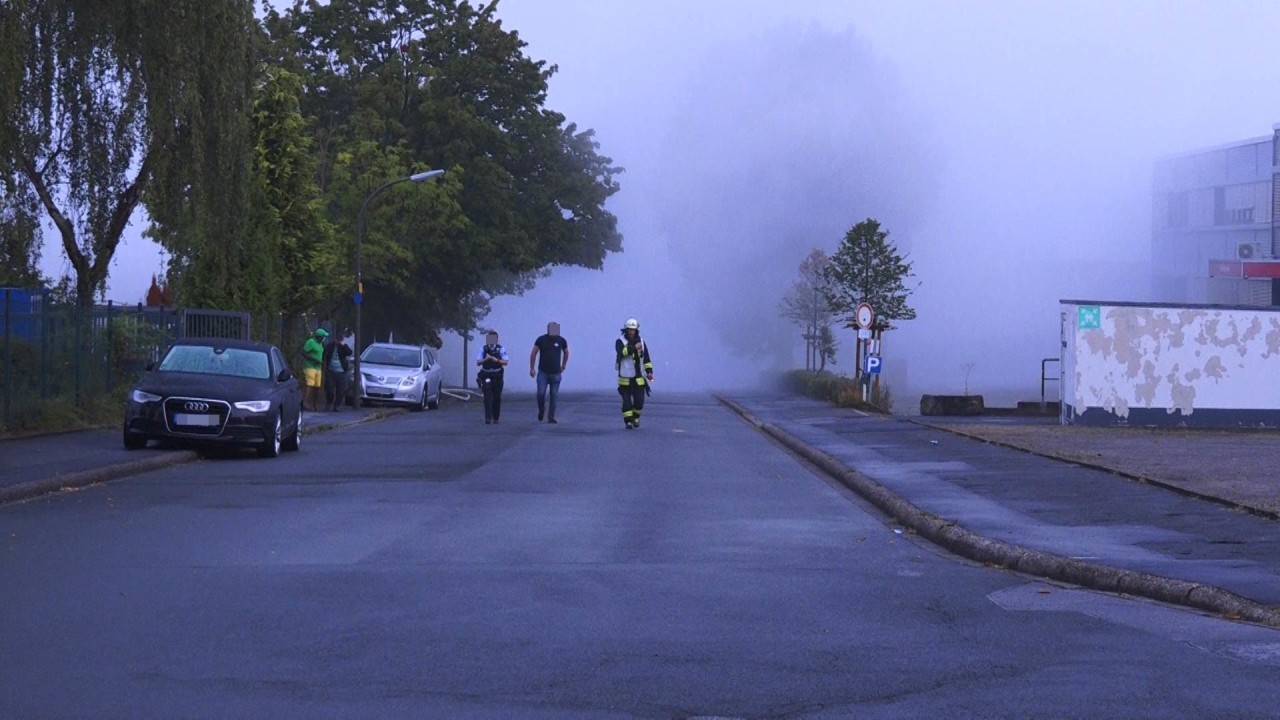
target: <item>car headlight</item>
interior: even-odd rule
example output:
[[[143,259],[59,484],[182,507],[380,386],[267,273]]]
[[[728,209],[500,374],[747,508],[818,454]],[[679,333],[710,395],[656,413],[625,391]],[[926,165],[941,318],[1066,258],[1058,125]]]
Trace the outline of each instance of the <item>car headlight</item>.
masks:
[[[237,402],[233,405],[238,409],[254,413],[261,413],[269,410],[271,403],[266,400],[261,400],[257,401],[247,401]]]
[[[400,383],[401,387],[407,388],[411,388],[415,386],[419,381],[419,376],[408,376],[403,379]]]
[[[136,403],[143,404],[151,402],[157,402],[161,400],[161,396],[146,392],[141,390],[135,389],[130,393],[130,400]]]
[[[376,378],[372,375],[368,373],[362,373],[361,374],[364,380],[370,382],[377,382]]]

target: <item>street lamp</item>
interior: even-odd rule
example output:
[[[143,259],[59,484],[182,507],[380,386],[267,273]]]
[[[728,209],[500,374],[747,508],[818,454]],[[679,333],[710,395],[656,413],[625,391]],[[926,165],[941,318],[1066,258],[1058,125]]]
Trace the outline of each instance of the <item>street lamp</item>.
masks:
[[[362,243],[364,232],[364,220],[366,211],[374,198],[387,189],[397,184],[408,182],[418,183],[444,175],[444,170],[435,169],[392,180],[375,189],[365,200],[358,214],[356,238],[356,259],[355,292],[353,296],[356,312],[354,347],[354,380],[353,385],[356,391],[358,406],[362,379],[360,364],[361,348],[361,311],[363,300],[362,269]]]

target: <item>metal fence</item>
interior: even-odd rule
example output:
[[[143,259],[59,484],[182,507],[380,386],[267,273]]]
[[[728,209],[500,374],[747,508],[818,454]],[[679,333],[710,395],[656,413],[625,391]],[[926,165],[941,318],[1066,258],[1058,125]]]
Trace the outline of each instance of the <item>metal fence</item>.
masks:
[[[23,417],[56,400],[78,407],[88,398],[109,396],[130,385],[171,342],[189,337],[214,337],[261,340],[280,344],[285,325],[283,316],[262,317],[256,327],[252,317],[246,312],[117,305],[110,303],[83,310],[73,305],[56,305],[9,290],[0,289],[0,381],[3,389],[0,419],[5,427],[13,427],[15,418]]]

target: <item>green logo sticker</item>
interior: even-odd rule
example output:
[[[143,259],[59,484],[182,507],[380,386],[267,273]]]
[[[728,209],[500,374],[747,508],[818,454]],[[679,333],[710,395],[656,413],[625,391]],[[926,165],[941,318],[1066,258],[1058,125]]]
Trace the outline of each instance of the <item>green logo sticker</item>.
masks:
[[[1101,313],[1099,306],[1080,306],[1078,309],[1077,323],[1079,329],[1096,329],[1100,328]]]

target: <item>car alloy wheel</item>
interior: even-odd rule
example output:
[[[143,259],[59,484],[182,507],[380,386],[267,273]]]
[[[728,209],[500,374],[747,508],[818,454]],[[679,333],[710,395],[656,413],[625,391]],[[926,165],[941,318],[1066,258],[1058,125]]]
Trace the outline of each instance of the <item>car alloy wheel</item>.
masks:
[[[290,437],[282,442],[282,449],[288,451],[296,451],[300,450],[303,432],[303,410],[299,408],[294,430]]]
[[[273,431],[270,436],[259,449],[259,454],[263,457],[273,458],[279,455],[282,443],[282,425],[281,414],[277,413]]]

